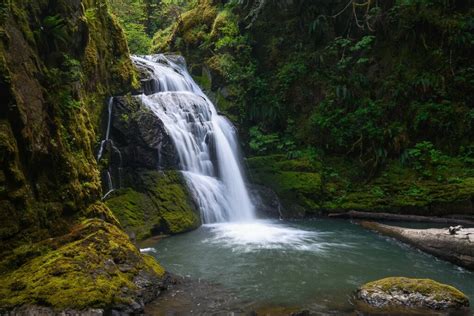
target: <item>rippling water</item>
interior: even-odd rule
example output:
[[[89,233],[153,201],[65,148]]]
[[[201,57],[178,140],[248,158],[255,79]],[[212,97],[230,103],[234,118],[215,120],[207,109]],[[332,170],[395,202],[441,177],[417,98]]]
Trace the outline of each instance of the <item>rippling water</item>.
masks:
[[[312,221],[283,222],[279,221],[257,221],[246,223],[227,223],[206,225],[193,232],[165,239],[153,245],[150,253],[170,271],[182,275],[218,283],[238,297],[240,306],[280,306],[295,307],[317,311],[351,311],[351,295],[357,287],[368,281],[390,276],[402,276],[432,279],[455,286],[467,294],[474,303],[474,274],[447,262],[442,261],[396,241],[366,230],[347,221],[321,219]]]

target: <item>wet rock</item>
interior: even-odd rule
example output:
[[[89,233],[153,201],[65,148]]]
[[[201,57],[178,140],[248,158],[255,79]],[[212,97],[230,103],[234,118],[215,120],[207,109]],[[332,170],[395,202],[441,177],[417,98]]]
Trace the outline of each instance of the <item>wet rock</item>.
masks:
[[[278,196],[273,190],[265,186],[253,184],[249,184],[248,187],[251,198],[253,203],[261,216],[273,218],[283,218],[282,211],[283,207],[282,206]]]
[[[378,309],[387,309],[396,307],[437,310],[459,310],[466,309],[469,305],[469,300],[462,292],[451,286],[428,279],[416,279],[401,277],[391,277],[371,282],[364,285],[357,290],[356,298],[362,302]]]
[[[403,241],[424,251],[440,258],[454,263],[471,270],[474,270],[474,228],[465,228],[459,231],[454,235],[450,234],[448,228],[442,229],[412,229],[381,224],[373,222],[360,222],[361,226]]]
[[[179,163],[173,143],[160,119],[133,97],[116,97],[113,104],[111,138],[116,146],[122,154],[122,164],[132,168],[145,168],[155,170],[158,168],[169,169],[176,169]]]
[[[167,291],[165,291],[157,298],[145,306],[145,315],[188,315],[192,314],[199,315],[250,315],[242,309],[242,302],[229,290],[218,284],[209,282],[199,279],[197,280],[185,277],[175,276],[171,276],[168,284]]]

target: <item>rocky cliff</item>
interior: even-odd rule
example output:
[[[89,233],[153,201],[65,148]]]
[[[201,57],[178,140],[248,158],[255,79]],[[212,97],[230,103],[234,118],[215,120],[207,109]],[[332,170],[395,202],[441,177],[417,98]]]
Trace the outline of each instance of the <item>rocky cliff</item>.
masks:
[[[100,174],[94,153],[98,139],[97,133],[101,115],[108,96],[123,94],[140,85],[129,57],[127,45],[120,27],[110,14],[106,0],[0,1],[0,232],[2,260],[0,264],[0,308],[7,310],[32,305],[42,305],[55,310],[92,308],[137,311],[159,291],[164,271],[152,258],[142,255],[129,239],[108,207],[99,201],[102,194]]]

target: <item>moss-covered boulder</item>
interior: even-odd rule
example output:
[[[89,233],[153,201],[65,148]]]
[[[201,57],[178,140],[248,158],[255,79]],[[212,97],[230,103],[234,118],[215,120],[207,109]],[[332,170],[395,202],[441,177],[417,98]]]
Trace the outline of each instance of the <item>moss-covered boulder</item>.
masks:
[[[357,299],[372,307],[377,308],[381,312],[385,309],[393,311],[393,307],[437,310],[462,309],[469,306],[469,300],[462,292],[451,286],[428,279],[416,279],[401,277],[390,277],[368,283],[359,288],[356,295]]]
[[[258,184],[267,186],[274,190],[280,198],[283,204],[283,215],[291,217],[314,214],[320,210],[319,200],[322,192],[322,182],[321,174],[317,171],[321,169],[319,164],[305,159],[298,159],[288,160],[282,155],[273,155],[269,156],[254,157],[247,159],[251,181]]]
[[[167,171],[163,172],[142,170],[136,174],[133,187],[119,190],[105,202],[115,214],[126,231],[140,240],[152,235],[163,234],[173,234],[185,232],[197,228],[201,223],[199,213],[186,186],[181,174],[176,171]]]
[[[160,283],[165,272],[153,258],[140,254],[139,250],[131,243],[127,235],[116,226],[98,219],[90,219],[74,226],[71,232],[61,237],[22,247],[1,262],[2,271],[13,271],[0,274],[0,307],[7,310],[26,305],[41,305],[50,307],[55,310],[73,309],[82,310],[91,308],[112,309],[128,312],[140,311],[145,303],[157,295],[161,289]]]

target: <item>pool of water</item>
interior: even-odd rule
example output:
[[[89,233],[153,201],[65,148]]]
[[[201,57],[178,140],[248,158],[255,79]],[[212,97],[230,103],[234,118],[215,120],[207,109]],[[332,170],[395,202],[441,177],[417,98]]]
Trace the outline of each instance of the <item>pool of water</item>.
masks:
[[[319,219],[308,221],[273,221],[261,220],[249,223],[232,223],[205,225],[192,232],[164,239],[152,245],[149,250],[166,269],[174,273],[192,278],[220,284],[227,291],[231,291],[239,301],[241,306],[281,306],[296,307],[313,311],[348,311],[352,309],[351,300],[354,290],[366,282],[389,276],[403,276],[421,278],[431,278],[437,281],[455,286],[469,296],[470,300],[474,303],[474,274],[450,263],[443,261],[389,238],[383,237],[348,221],[325,219]]]

